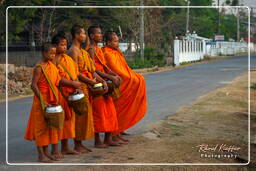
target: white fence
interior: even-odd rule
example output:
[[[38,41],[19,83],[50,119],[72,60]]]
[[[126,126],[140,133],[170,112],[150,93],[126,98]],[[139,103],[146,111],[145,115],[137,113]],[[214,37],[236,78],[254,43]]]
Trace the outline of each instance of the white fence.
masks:
[[[248,50],[248,45],[247,43],[237,42],[216,42],[214,43],[206,43],[206,51],[205,55],[210,56],[220,56],[224,55],[225,56],[229,55],[233,55],[237,53],[243,52],[247,52]]]
[[[203,41],[191,40],[193,41],[178,40],[174,40],[174,63],[175,65],[179,65],[181,63],[186,62],[197,61],[204,58],[205,48],[205,44]]]
[[[181,63],[188,62],[197,61],[205,58],[203,57],[206,56],[222,56],[233,55],[242,52],[247,52],[248,50],[248,45],[247,43],[237,42],[206,42],[203,40],[174,40],[174,64],[176,65],[180,65]],[[255,49],[255,47],[251,42],[251,46],[250,48],[253,53]]]

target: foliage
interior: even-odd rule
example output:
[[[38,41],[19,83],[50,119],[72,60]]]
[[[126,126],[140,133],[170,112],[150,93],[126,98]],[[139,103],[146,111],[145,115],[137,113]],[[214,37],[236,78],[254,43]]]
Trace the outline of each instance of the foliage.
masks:
[[[30,8],[22,9],[12,8],[8,10],[8,22],[9,44],[23,43],[30,44],[34,42],[38,45],[48,40],[59,30],[65,30],[68,34],[73,24],[80,24],[86,28],[92,24],[97,24],[101,26],[104,31],[111,30],[119,32],[118,26],[122,27],[123,38],[123,42],[139,44],[140,40],[140,9],[124,8],[88,8],[62,9]],[[163,65],[164,57],[172,56],[173,48],[173,41],[175,36],[184,36],[186,32],[186,20],[187,8],[156,8],[152,9],[144,9],[144,37],[146,49],[145,50],[145,65]],[[140,0],[110,0],[106,1],[98,0],[91,0],[85,1],[77,0],[73,1],[53,0],[5,0],[0,7],[0,17],[1,21],[5,21],[5,9],[9,6],[14,6],[25,5],[29,6],[38,5],[42,6],[45,5],[77,5],[81,6],[106,5],[112,6],[119,5],[140,5]],[[197,8],[195,9],[190,8],[189,31],[195,31],[200,36],[209,38],[213,38],[218,29],[218,9]],[[229,38],[236,39],[236,15],[232,13],[220,12],[221,17],[220,30],[228,41]],[[187,6],[187,0],[144,0],[144,5],[161,6]],[[213,0],[190,0],[190,5],[197,6],[211,6]],[[5,38],[5,23],[0,21],[0,39],[1,45]],[[241,24],[241,35],[246,35],[246,24]],[[240,23],[245,23],[247,20],[246,16],[240,15],[241,19]],[[228,5],[237,5],[237,0],[229,0]],[[134,55],[140,57],[139,52]],[[141,61],[136,62],[141,64]]]
[[[140,58],[140,51],[137,51],[132,59],[133,60],[128,61],[128,65],[132,68],[134,69],[143,68],[150,68],[156,66],[164,66],[165,64],[165,59],[164,61],[165,54],[156,49],[155,49],[151,47],[145,47],[144,52],[144,56],[145,56],[144,60]]]

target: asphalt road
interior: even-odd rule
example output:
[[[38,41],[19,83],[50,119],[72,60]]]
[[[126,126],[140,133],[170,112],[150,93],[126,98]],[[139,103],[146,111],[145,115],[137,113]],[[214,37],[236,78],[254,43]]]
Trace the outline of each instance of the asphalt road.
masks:
[[[247,72],[248,68],[248,56],[240,56],[218,61],[213,61],[208,63],[189,66],[175,70],[145,75],[147,85],[148,107],[147,115],[141,121],[127,132],[134,134],[141,134],[149,129],[151,125],[158,121],[163,119],[167,116],[173,114],[180,107],[189,105],[199,97],[215,89],[223,87],[231,82],[235,78]],[[25,141],[23,138],[31,106],[32,98],[28,97],[8,102],[8,115],[8,161],[11,163],[17,163],[36,162],[36,150],[33,142]],[[0,123],[1,127],[0,132],[0,158],[1,164],[5,161],[5,118],[5,107],[6,103],[2,102],[0,105]],[[251,56],[251,65],[256,64],[256,55]],[[94,141],[87,141],[88,147],[92,147]],[[5,168],[2,164],[0,168]]]

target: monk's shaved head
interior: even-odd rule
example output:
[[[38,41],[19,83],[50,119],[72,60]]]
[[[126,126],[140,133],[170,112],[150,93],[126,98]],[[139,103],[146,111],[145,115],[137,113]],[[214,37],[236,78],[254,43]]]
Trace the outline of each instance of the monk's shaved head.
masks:
[[[73,27],[71,29],[71,34],[73,39],[74,39],[76,34],[80,34],[82,31],[83,27],[77,24],[73,25]]]
[[[112,41],[114,35],[118,35],[113,31],[107,31],[104,35],[104,39],[106,44],[108,41]]]
[[[89,27],[87,31],[88,33],[89,38],[91,38],[90,35],[95,33],[96,28],[97,29],[101,29],[99,25],[93,25]]]

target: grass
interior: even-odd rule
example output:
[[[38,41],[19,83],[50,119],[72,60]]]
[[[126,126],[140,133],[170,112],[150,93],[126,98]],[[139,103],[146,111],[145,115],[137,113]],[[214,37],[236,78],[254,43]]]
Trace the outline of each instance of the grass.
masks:
[[[253,89],[255,89],[256,91],[256,83],[255,83],[253,84],[252,84],[250,88]]]

